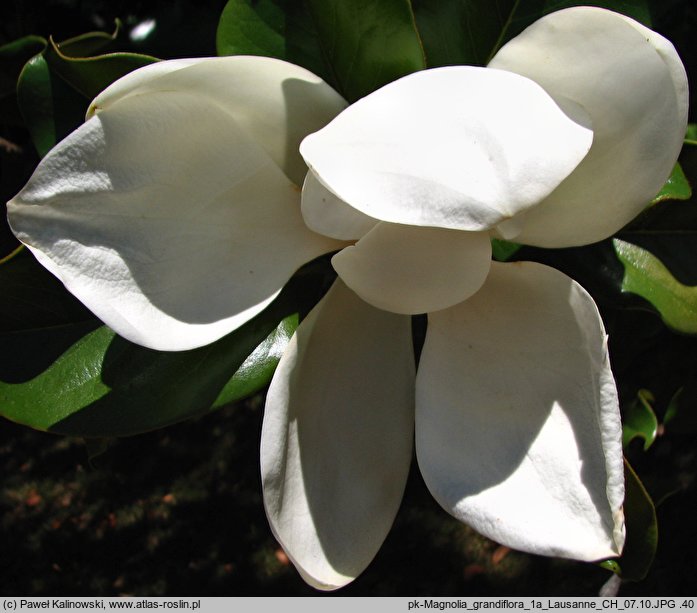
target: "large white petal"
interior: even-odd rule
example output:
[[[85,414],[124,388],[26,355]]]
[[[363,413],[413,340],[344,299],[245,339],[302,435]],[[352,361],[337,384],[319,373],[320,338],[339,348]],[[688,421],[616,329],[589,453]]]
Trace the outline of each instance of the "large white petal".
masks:
[[[302,209],[303,218],[310,229],[323,235],[342,240],[357,240],[363,236],[378,223],[377,219],[369,217],[341,200],[324,186],[310,170],[302,187]]]
[[[174,60],[153,64],[133,72],[112,84],[92,102],[87,116],[111,107],[127,97],[172,90],[191,93],[214,101],[232,115],[253,140],[262,146],[296,185],[301,186],[307,169],[298,151],[301,140],[307,135],[323,127],[346,106],[346,101],[328,85],[312,73],[298,66],[277,59],[253,56],[233,56],[229,57]]]
[[[590,148],[592,131],[571,120],[537,84],[506,72],[474,67],[446,67],[414,73],[390,84],[351,105],[325,128],[309,136],[302,142],[300,150],[307,163],[325,186],[343,200],[369,216],[394,223],[468,230],[488,229],[543,199],[574,169]]]
[[[489,66],[507,70],[532,78],[560,101],[571,100],[582,106],[591,117],[595,137],[590,153],[573,173],[538,207],[528,212],[524,219],[524,229],[514,240],[547,248],[587,244],[610,236],[637,215],[657,193],[669,176],[681,148],[686,127],[688,94],[685,70],[674,48],[668,41],[626,17],[600,8],[576,7],[550,14],[534,24],[500,50]]]
[[[343,281],[362,298],[376,307],[397,313],[416,314],[429,312],[445,308],[466,300],[479,289],[486,279],[491,263],[491,245],[488,233],[402,225],[381,222],[353,246],[346,247],[332,257],[332,264]]]
[[[418,462],[427,485],[438,502],[453,515],[499,543],[533,553],[594,561],[620,553],[624,539],[622,507],[624,492],[621,428],[616,390],[608,359],[605,331],[593,300],[577,283],[556,270],[534,263],[526,263],[494,264],[487,282],[475,296],[459,306],[429,315],[428,330],[417,377],[416,442]]]
[[[302,221],[299,203],[300,193],[263,150],[251,141],[230,116],[214,104],[189,93],[169,92],[130,97],[90,119],[48,154],[23,190],[8,205],[9,221],[16,234],[56,276],[103,321],[131,341],[156,349],[177,350],[204,345],[233,330],[265,308],[301,264],[340,245],[308,230]]]
[[[410,318],[374,309],[337,281],[328,294],[301,324],[279,364],[267,395],[261,442],[261,466],[265,507],[273,532],[307,582],[320,589],[335,589],[348,583],[361,573],[376,554],[391,526],[402,497],[412,455],[413,439],[414,368]]]

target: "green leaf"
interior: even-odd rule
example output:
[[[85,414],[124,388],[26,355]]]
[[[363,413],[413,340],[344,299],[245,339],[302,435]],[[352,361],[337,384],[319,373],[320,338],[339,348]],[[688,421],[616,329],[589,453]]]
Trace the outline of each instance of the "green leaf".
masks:
[[[692,195],[691,187],[679,163],[676,163],[675,167],[666,183],[652,201],[651,204],[655,204],[669,200],[689,200]]]
[[[613,244],[618,257],[625,269],[621,290],[639,295],[653,305],[667,325],[677,331],[690,334],[697,334],[697,287],[684,285],[677,281],[661,261],[645,249],[619,239],[614,239]]]
[[[282,320],[278,326],[247,358],[240,366],[212,404],[212,408],[217,408],[251,395],[259,390],[270,381],[277,365],[299,323],[298,314],[293,314]]]
[[[351,2],[340,0],[307,0],[307,4],[318,33],[321,46],[334,75],[339,91],[350,101],[354,101],[398,78],[426,67],[424,52],[415,26],[414,17],[409,0],[355,0]]]
[[[675,200],[661,202],[644,210],[642,214],[620,232],[617,237],[647,250],[660,260],[680,282],[686,285],[697,285],[697,268],[693,265],[697,258],[697,203],[693,200],[685,202]]]
[[[297,326],[299,312],[306,312],[320,297],[326,286],[328,265],[321,260],[302,269],[265,311],[233,333],[206,347],[184,352],[158,352],[135,345],[123,339],[95,319],[48,273],[26,251],[0,265],[0,285],[9,289],[0,305],[0,415],[36,429],[90,438],[125,436],[155,429],[202,414],[253,393],[268,383],[283,350]]]
[[[121,22],[117,19],[115,24],[114,31],[110,33],[99,31],[84,33],[65,40],[60,43],[61,50],[67,55],[76,58],[84,58],[93,56],[107,50],[112,43],[117,40],[121,27]]]
[[[217,33],[217,48],[220,55],[246,54],[271,56],[287,60],[305,67],[319,75],[352,101],[399,77],[423,68],[447,65],[485,65],[502,45],[544,14],[571,6],[589,4],[582,1],[535,0],[445,0],[434,2],[427,0],[358,0],[350,3],[339,0],[309,0],[305,3],[288,0],[229,0],[222,14]],[[607,1],[590,4],[620,11],[650,25],[647,0]]]
[[[45,53],[46,59],[51,69],[73,88],[90,101],[109,85],[126,74],[136,69],[159,61],[157,58],[141,54],[121,52],[88,57],[67,55],[75,45],[74,41],[71,45],[57,44],[51,39],[50,44]]]
[[[658,529],[654,504],[633,469],[625,459],[625,496],[624,509],[626,525],[626,540],[624,550],[618,562],[621,569],[621,575],[624,580],[639,581],[645,577],[649,570],[655,556],[658,536]]]
[[[492,238],[491,241],[493,258],[498,261],[503,262],[507,261],[516,253],[521,249],[522,245],[508,241]]]
[[[183,352],[157,352],[137,346],[117,336],[103,325],[80,336],[89,326],[74,324],[51,330],[49,334],[31,331],[15,334],[20,341],[45,340],[61,334],[68,340],[71,332],[79,337],[52,363],[36,376],[19,382],[5,365],[0,371],[0,410],[5,417],[40,430],[87,437],[125,436],[163,427],[235,401],[260,389],[269,381],[282,352],[297,324],[297,315],[290,315],[273,330],[272,317],[260,318],[206,348]],[[13,335],[3,335],[4,342]]]
[[[18,39],[0,46],[0,91],[4,91],[8,88],[14,89],[15,84],[14,79],[26,61],[44,49],[47,43],[43,37],[30,35]]]
[[[58,142],[82,123],[89,101],[112,82],[133,70],[159,60],[148,56],[131,53],[113,53],[91,57],[84,57],[80,54],[91,52],[113,42],[118,32],[110,34],[98,32],[83,35],[58,44],[51,39],[42,50],[26,63],[17,80],[17,99],[19,108],[39,154],[43,156]]]
[[[355,100],[404,75],[426,67],[423,52],[414,22],[414,17],[408,0],[359,0],[349,3],[336,0],[309,0],[305,2],[294,2],[290,0],[229,0],[222,14],[217,31],[217,48],[220,55],[248,54],[275,57],[300,65],[320,76],[351,101]]]
[[[589,2],[581,0],[471,0],[442,0],[435,2],[428,0],[412,0],[418,30],[422,40],[429,67],[449,65],[486,65],[503,45],[543,15],[572,6],[592,5],[610,9],[630,16],[647,25],[652,24],[647,0],[608,0],[597,2]]]
[[[22,119],[17,104],[16,96],[17,80],[24,65],[29,59],[44,49],[46,45],[46,40],[37,36],[26,36],[0,47],[0,113],[3,123],[22,124]]]
[[[91,437],[127,436],[159,428],[203,414],[211,409],[241,398],[240,392],[256,391],[268,382],[268,375],[275,367],[280,349],[290,339],[288,334],[293,328],[292,316],[275,330],[270,320],[255,320],[234,333],[206,347],[184,352],[157,352],[140,347],[120,338],[104,325],[82,336],[40,374],[26,381],[8,383],[6,373],[0,373],[0,405],[3,415],[11,420],[38,429],[63,434]],[[257,344],[269,334],[270,327],[272,338],[239,376],[235,385],[230,381]],[[30,334],[24,333],[21,338],[26,339]]]
[[[272,57],[285,60],[304,67],[321,77],[330,84],[335,85],[330,67],[322,50],[318,33],[304,3],[290,0],[229,0],[223,11],[218,25],[216,39],[217,51],[219,55],[256,55]]]
[[[638,391],[637,396],[634,401],[628,404],[623,413],[623,446],[625,450],[633,439],[640,438],[644,440],[644,450],[646,450],[654,443],[657,434],[658,426],[658,421],[651,405],[655,400],[650,391],[642,389]]]
[[[619,563],[613,559],[605,560],[599,563],[599,566],[616,574],[621,576],[621,569]]]
[[[42,157],[56,144],[83,122],[88,103],[84,98],[62,80],[50,67],[42,53],[29,60],[20,74],[17,86],[17,98],[20,110],[38,153]]]
[[[449,65],[485,65],[499,46],[521,4],[519,0],[477,1],[454,0],[435,2],[428,0],[412,0],[416,21],[429,67]]]

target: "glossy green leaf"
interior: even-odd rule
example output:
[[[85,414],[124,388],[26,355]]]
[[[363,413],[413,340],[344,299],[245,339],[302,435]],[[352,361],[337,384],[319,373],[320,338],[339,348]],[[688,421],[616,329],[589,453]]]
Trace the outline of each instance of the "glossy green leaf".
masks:
[[[618,561],[622,578],[631,581],[638,581],[644,578],[652,565],[656,551],[658,535],[658,529],[654,504],[631,466],[625,460],[625,500],[624,507],[627,535],[624,549],[622,555]]]
[[[66,83],[51,68],[42,53],[33,57],[24,67],[20,75],[17,86],[17,97],[20,110],[38,153],[42,157],[56,144],[82,123],[89,102]]]
[[[648,0],[609,0],[594,2],[574,0],[443,0],[436,2],[429,0],[412,0],[417,25],[429,67],[448,65],[486,65],[501,46],[543,15],[571,6],[590,5],[604,7],[631,16],[648,26],[651,22]]]
[[[117,79],[138,68],[159,61],[156,57],[133,53],[111,53],[90,57],[71,56],[67,54],[73,45],[65,48],[51,40],[45,55],[52,70],[77,91],[90,101],[105,88]]]
[[[429,67],[449,65],[486,65],[495,50],[500,46],[521,3],[519,0],[476,1],[463,0],[434,2],[428,0],[412,0],[418,30],[422,40],[427,61]]]
[[[85,58],[106,52],[112,43],[117,40],[121,27],[121,22],[116,20],[114,31],[110,33],[99,31],[87,32],[65,40],[60,43],[61,51],[72,58]]]
[[[321,295],[326,281],[327,265],[310,265],[290,281],[277,300],[256,318],[235,332],[206,347],[185,352],[158,352],[135,345],[117,336],[93,317],[48,273],[25,252],[0,265],[0,285],[8,289],[0,305],[0,415],[36,429],[85,437],[125,436],[158,428],[205,413],[256,391],[268,383],[284,348],[298,323],[297,311],[306,312]]]
[[[222,55],[242,54],[265,55],[281,58],[303,66],[321,76],[352,101],[399,77],[422,68],[458,64],[485,65],[502,45],[544,14],[570,6],[590,4],[582,1],[536,0],[445,0],[434,2],[427,0],[362,0],[349,3],[338,0],[309,0],[305,3],[288,0],[229,0],[222,14],[217,34],[218,53]],[[606,1],[589,3],[620,11],[649,25],[650,19],[647,0]]]
[[[3,123],[11,123],[16,124],[21,123],[21,116],[18,109],[16,98],[16,86],[19,75],[25,63],[34,56],[45,48],[47,42],[42,37],[34,36],[26,36],[0,47],[0,113]]]
[[[678,162],[675,166],[666,183],[652,201],[653,204],[669,200],[687,200],[691,198],[692,194],[692,190],[682,168]]]
[[[697,203],[692,199],[688,201],[673,200],[661,202],[649,207],[637,218],[619,233],[617,237],[647,250],[660,260],[683,285],[697,285],[697,268],[694,264],[697,259]]]
[[[13,79],[20,70],[26,61],[44,49],[46,45],[46,41],[43,37],[30,35],[18,39],[0,46],[0,90],[3,91],[8,88],[13,88],[15,84]]]
[[[307,5],[317,31],[322,49],[332,70],[339,91],[350,101],[354,101],[400,77],[426,67],[424,52],[416,28],[410,0],[355,0],[349,3],[342,0],[307,0]]]
[[[648,301],[659,313],[666,324],[677,331],[690,334],[697,334],[697,287],[684,285],[677,280],[659,259],[643,248],[616,238],[613,244],[618,257],[625,269],[622,285],[622,291],[636,294]]]
[[[619,563],[613,559],[605,560],[599,563],[599,566],[616,574],[621,576],[621,569]]]
[[[638,391],[637,396],[633,401],[626,406],[623,412],[623,447],[626,448],[634,439],[639,438],[644,441],[643,447],[645,451],[652,445],[656,438],[658,427],[658,421],[651,405],[655,400],[650,391],[642,389]]]
[[[280,349],[288,341],[294,326],[292,316],[274,330],[271,321],[259,320],[204,348],[185,352],[156,352],[129,343],[104,326],[83,335],[40,374],[26,381],[10,382],[0,372],[0,406],[4,417],[40,430],[87,437],[125,436],[159,428],[202,414],[211,409],[241,398],[240,391],[244,394],[255,391],[268,382],[268,375],[275,367]],[[257,344],[269,334],[271,328],[271,340],[265,343],[234,383],[230,381]],[[24,341],[30,332],[21,335]]]
[[[258,391],[270,381],[279,361],[299,323],[298,313],[289,316],[282,320],[276,329],[248,356],[222,390],[212,405],[213,408],[220,407],[245,397],[249,396]]]
[[[681,286],[697,286],[697,268],[694,264],[697,259],[697,202],[683,199],[691,194],[691,190],[680,165],[676,164],[671,176],[652,205],[647,207],[639,216],[619,232],[617,237],[623,241],[647,251],[660,261]],[[645,303],[635,294],[628,293],[622,282],[627,276],[627,265],[618,256],[616,244],[608,239],[591,245],[562,249],[540,249],[524,246],[507,258],[538,261],[561,270],[579,282],[598,300],[605,302],[613,307],[627,308],[646,307]]]
[[[217,51],[219,55],[258,55],[279,58],[304,67],[316,74],[332,85],[336,85],[331,69],[322,50],[317,30],[304,3],[291,0],[229,0],[223,11],[218,25],[216,39]]]

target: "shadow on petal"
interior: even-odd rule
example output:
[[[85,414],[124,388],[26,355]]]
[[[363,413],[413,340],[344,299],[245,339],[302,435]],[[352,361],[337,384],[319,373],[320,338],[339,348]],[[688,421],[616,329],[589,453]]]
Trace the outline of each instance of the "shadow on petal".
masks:
[[[268,393],[262,434],[261,459],[265,506],[274,533],[307,582],[321,589],[334,589],[348,583],[366,569],[389,531],[400,504],[412,457],[413,441],[413,401],[414,369],[409,317],[389,313],[370,306],[337,281],[325,298],[302,323],[278,367]]]
[[[419,464],[430,491],[446,510],[496,541],[530,552],[592,560],[616,554],[622,495],[620,428],[616,393],[607,358],[604,330],[591,297],[568,277],[552,269],[533,263],[494,264],[490,277],[477,295],[462,304],[431,315],[417,380],[416,442]]]
[[[131,96],[91,119],[49,154],[25,188],[10,207],[11,222],[19,237],[30,246],[41,263],[59,277],[94,313],[123,336],[139,344],[162,350],[187,349],[207,344],[241,325],[266,307],[298,267],[317,256],[337,248],[341,244],[308,231],[301,218],[299,188],[291,183],[264,150],[250,140],[225,111],[192,95],[176,92],[162,92],[144,96]]]

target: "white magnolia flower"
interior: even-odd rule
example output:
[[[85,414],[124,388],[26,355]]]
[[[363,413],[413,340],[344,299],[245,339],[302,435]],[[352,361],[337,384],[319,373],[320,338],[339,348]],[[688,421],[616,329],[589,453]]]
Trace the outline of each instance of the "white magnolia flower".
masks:
[[[183,350],[206,345],[237,328],[266,308],[300,265],[343,244],[310,231],[300,215],[300,187],[307,169],[297,149],[303,137],[323,126],[347,105],[339,94],[313,74],[289,63],[258,56],[175,60],[157,63],[130,73],[107,88],[89,106],[86,122],[49,152],[21,192],[8,205],[8,221],[18,237],[92,312],[128,340],[158,350]]]
[[[591,296],[564,274],[536,263],[491,264],[490,235],[546,247],[582,245],[610,236],[638,213],[663,185],[678,155],[686,125],[687,87],[684,69],[670,42],[631,20],[601,9],[573,8],[543,18],[499,51],[489,68],[453,67],[425,71],[402,78],[346,108],[340,97],[307,71],[275,60],[247,57],[166,62],[142,69],[115,83],[93,102],[86,123],[48,154],[22,192],[7,207],[15,234],[86,304],[121,335],[154,349],[179,350],[204,345],[237,328],[267,306],[300,263],[323,253],[338,251],[331,261],[341,278],[301,324],[279,364],[268,393],[262,436],[261,459],[266,512],[275,534],[306,581],[324,590],[342,586],[360,574],[378,551],[400,504],[412,456],[414,428],[419,469],[435,498],[449,513],[500,543],[534,553],[590,560],[619,555],[624,542],[621,425],[603,325]],[[428,331],[416,374],[409,314],[428,313]]]

